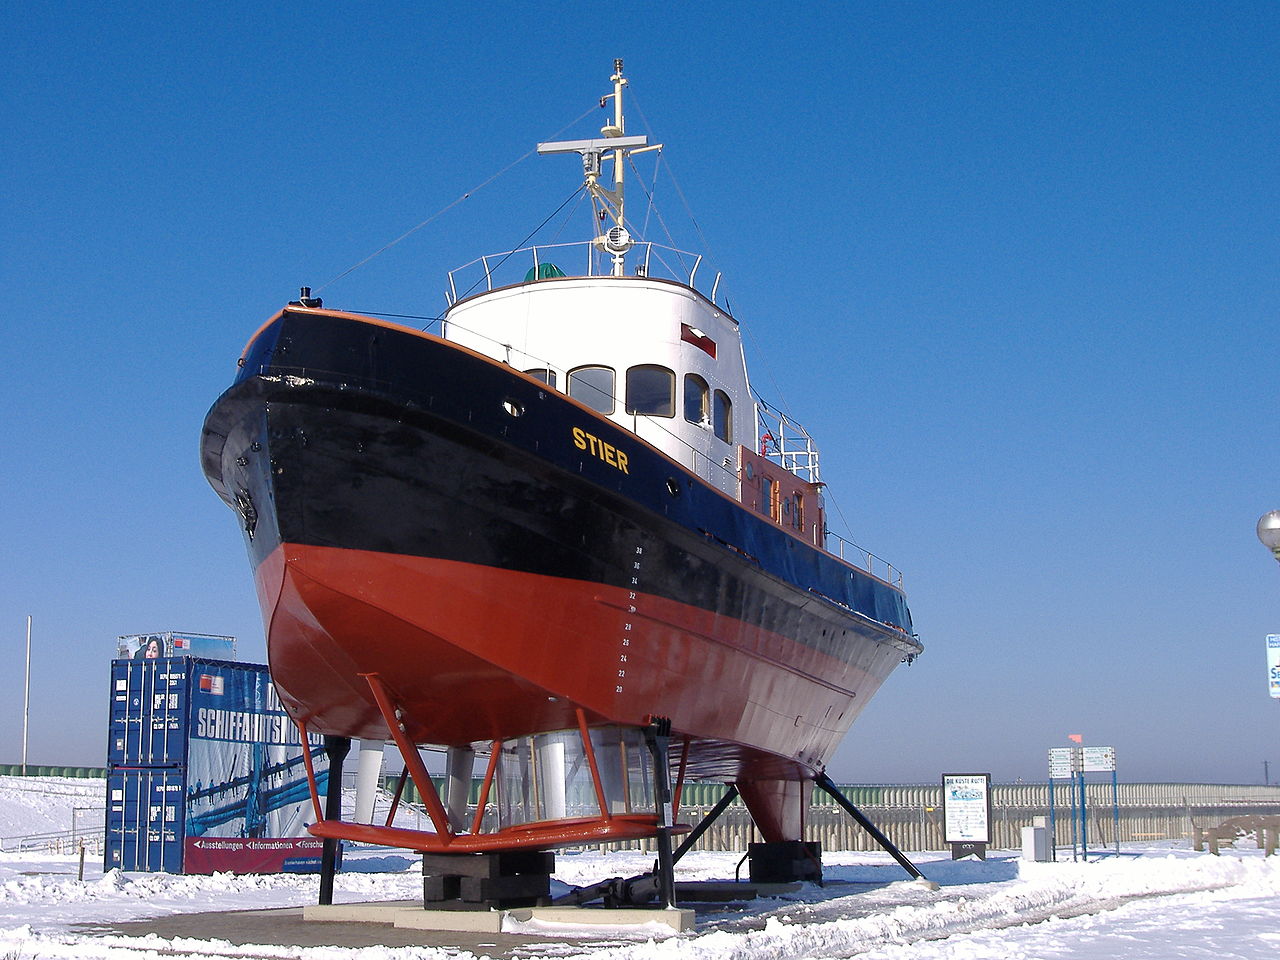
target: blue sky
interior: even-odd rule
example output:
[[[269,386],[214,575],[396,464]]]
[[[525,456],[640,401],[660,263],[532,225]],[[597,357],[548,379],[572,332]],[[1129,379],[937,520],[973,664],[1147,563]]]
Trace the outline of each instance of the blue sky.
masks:
[[[247,657],[262,657],[261,624],[236,523],[200,476],[196,446],[204,412],[230,380],[243,341],[304,284],[319,287],[560,131],[605,92],[613,57],[623,57],[633,85],[629,127],[659,139],[746,329],[755,386],[788,406],[822,444],[824,476],[857,541],[902,567],[925,657],[891,677],[830,764],[836,779],[930,781],[947,770],[989,770],[999,779],[1043,779],[1046,751],[1072,733],[1117,748],[1122,779],[1261,781],[1263,759],[1280,779],[1280,703],[1266,697],[1262,637],[1280,630],[1280,570],[1253,537],[1257,516],[1280,505],[1276,370],[1279,10],[1274,3],[1077,5],[927,3],[623,5],[617,25],[603,4],[314,4],[305,12],[249,4],[55,3],[14,7],[0,43],[8,107],[0,116],[0,281],[5,307],[1,484],[6,528],[0,570],[0,648],[12,666],[0,704],[0,762],[19,759],[25,615],[35,617],[31,762],[102,763],[108,662],[116,634],[170,629],[236,634]],[[328,306],[432,316],[441,311],[446,270],[517,244],[577,185],[573,161],[533,157],[323,293]],[[604,117],[598,111],[564,135],[589,136]],[[679,215],[680,197],[668,188],[658,207]]]

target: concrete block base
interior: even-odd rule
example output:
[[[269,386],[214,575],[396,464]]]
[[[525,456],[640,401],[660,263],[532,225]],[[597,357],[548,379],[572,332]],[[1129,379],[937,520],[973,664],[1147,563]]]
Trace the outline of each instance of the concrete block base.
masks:
[[[549,906],[520,909],[513,909],[507,912],[513,920],[524,922],[534,920],[550,923],[620,927],[635,926],[656,922],[669,926],[677,932],[692,930],[695,925],[695,912],[690,909],[640,908],[622,909],[564,906]]]
[[[609,909],[589,907],[556,906],[483,910],[427,910],[415,901],[382,902],[305,906],[302,917],[307,921],[387,924],[402,929],[483,933],[499,933],[507,917],[517,922],[540,921],[550,923],[618,927],[638,926],[654,922],[665,924],[677,932],[692,930],[695,924],[695,912],[689,909]]]
[[[308,905],[303,907],[303,919],[307,921],[332,922],[380,923],[394,924],[396,915],[406,910],[422,910],[420,901],[406,900],[398,901],[320,905]]]

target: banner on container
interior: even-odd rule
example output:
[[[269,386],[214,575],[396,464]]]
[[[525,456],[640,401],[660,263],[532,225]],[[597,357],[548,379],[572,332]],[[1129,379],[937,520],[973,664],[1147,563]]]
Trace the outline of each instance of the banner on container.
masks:
[[[187,799],[185,833],[187,838],[285,838],[306,836],[306,818],[312,814],[303,753],[298,730],[282,708],[266,670],[243,670],[190,661],[190,727],[187,764]]]
[[[323,841],[312,837],[283,838],[187,837],[185,841],[184,860],[184,872],[188,874],[207,874],[230,871],[243,873],[319,872]],[[337,851],[340,865],[341,847]]]
[[[304,751],[310,751],[320,791],[327,789],[328,763],[318,734],[306,745],[279,700],[265,666],[185,657],[113,661],[108,759],[110,766],[106,866],[130,870],[269,872],[315,870],[318,864],[317,842],[307,835],[306,826],[313,817]]]
[[[116,658],[140,660],[174,657],[194,657],[217,660],[234,661],[236,657],[236,637],[170,632],[120,636],[116,643]]]
[[[1269,693],[1272,698],[1280,698],[1280,634],[1273,634],[1266,637]]]
[[[951,845],[953,860],[973,853],[985,860],[986,846],[990,841],[991,808],[990,791],[990,774],[948,774],[943,776],[944,840]]]

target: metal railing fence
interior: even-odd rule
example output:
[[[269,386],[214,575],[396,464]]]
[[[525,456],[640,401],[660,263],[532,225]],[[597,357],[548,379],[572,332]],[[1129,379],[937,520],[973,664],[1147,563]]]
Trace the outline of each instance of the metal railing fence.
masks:
[[[1111,783],[1087,783],[1088,832],[1091,846],[1106,847],[1117,842],[1116,809],[1119,813],[1118,839],[1122,843],[1192,839],[1195,828],[1241,815],[1280,815],[1280,786],[1134,783],[1117,785],[1118,807],[1113,805]],[[918,851],[947,850],[943,832],[942,789],[940,785],[854,785],[840,788],[900,849]],[[992,848],[1019,849],[1022,828],[1049,814],[1048,784],[998,784],[992,786]],[[879,850],[873,840],[827,796],[816,790],[806,818],[806,839],[820,841],[824,850]],[[740,799],[702,837],[694,849],[745,852],[747,843],[762,841]],[[693,790],[683,799],[678,821],[696,826],[724,792],[721,784],[690,784]],[[1057,845],[1071,845],[1070,809],[1065,783],[1055,788]],[[638,845],[652,850],[650,842]]]

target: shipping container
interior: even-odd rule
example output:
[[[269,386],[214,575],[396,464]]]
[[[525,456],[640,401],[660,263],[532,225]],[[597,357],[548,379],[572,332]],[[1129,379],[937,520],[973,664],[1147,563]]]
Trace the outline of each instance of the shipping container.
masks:
[[[173,766],[185,763],[188,737],[189,669],[186,657],[142,660],[116,660],[112,662],[112,683],[107,761],[109,766]]]
[[[182,872],[185,807],[185,776],[179,768],[123,768],[112,770],[107,777],[108,798],[106,824],[105,869],[118,868],[125,871]]]
[[[319,856],[319,842],[307,836],[306,827],[314,818],[299,732],[281,706],[264,665],[178,657],[113,661],[108,748],[108,815],[105,866],[131,870],[267,872],[312,869]],[[321,792],[327,788],[327,762],[319,736],[309,745]]]

